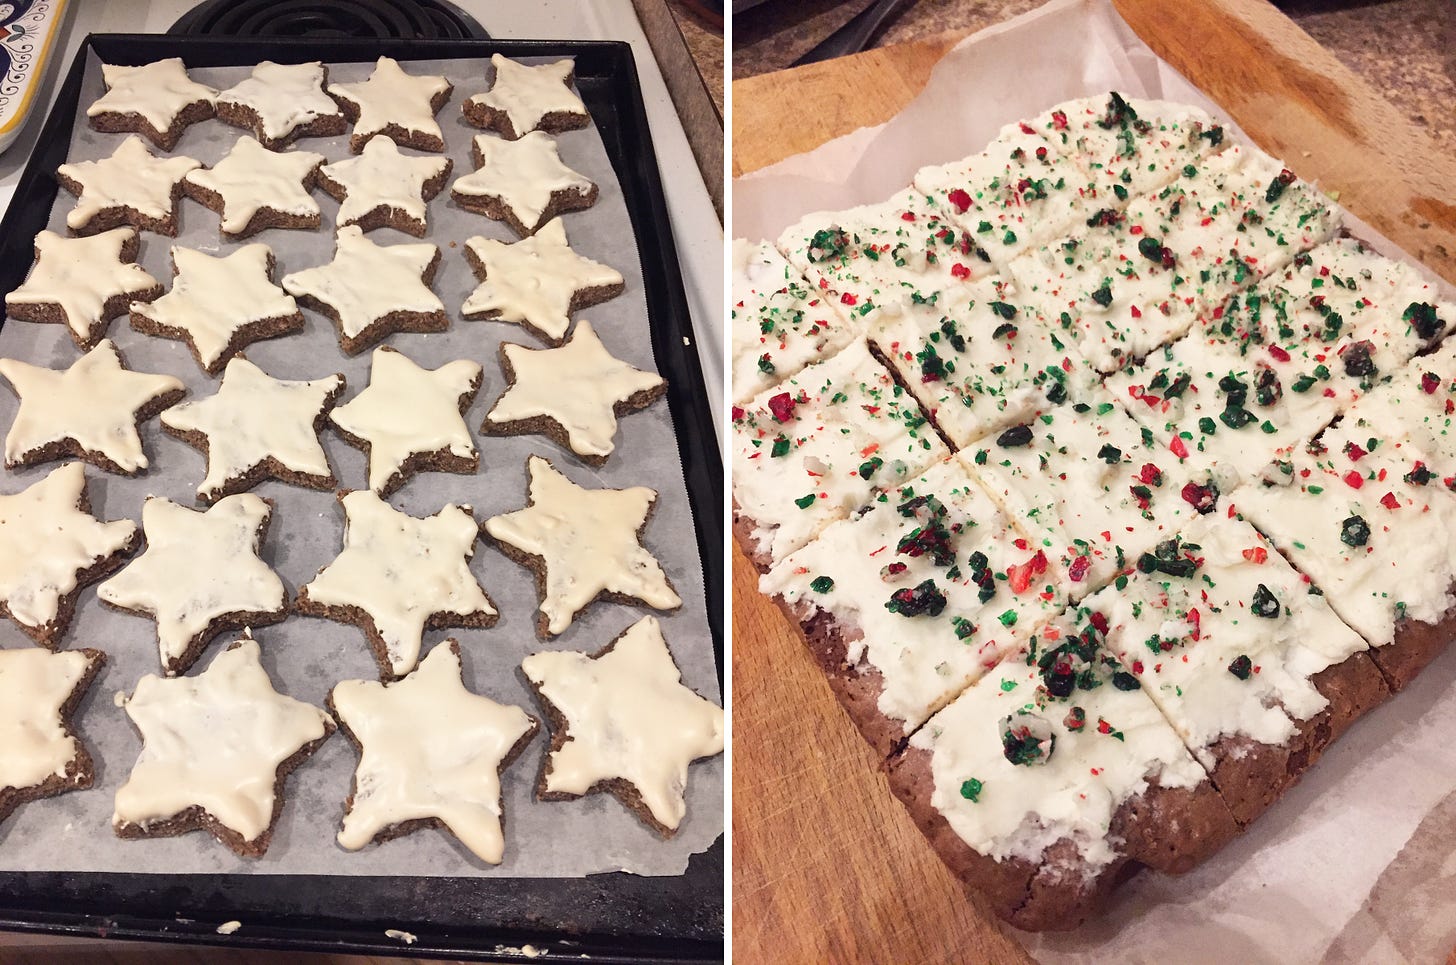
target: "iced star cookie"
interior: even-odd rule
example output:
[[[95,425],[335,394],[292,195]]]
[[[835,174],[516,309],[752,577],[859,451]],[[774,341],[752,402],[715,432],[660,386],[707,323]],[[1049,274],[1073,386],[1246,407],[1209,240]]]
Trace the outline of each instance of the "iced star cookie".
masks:
[[[375,135],[387,136],[397,144],[423,151],[439,152],[444,150],[445,142],[435,116],[448,100],[454,87],[444,76],[408,74],[394,58],[380,57],[370,77],[365,82],[330,84],[327,89],[354,127],[349,144],[351,152],[358,154]]]
[[[597,653],[589,655],[573,651],[533,653],[521,665],[552,726],[551,753],[544,759],[537,787],[538,800],[569,800],[602,790],[615,796],[644,823],[664,838],[674,836],[686,814],[685,794],[690,763],[722,753],[724,746],[724,710],[684,685],[657,620],[649,616],[640,619]]]
[[[372,137],[364,146],[360,156],[323,165],[320,169],[320,188],[342,203],[335,223],[339,226],[356,225],[365,232],[386,226],[422,238],[427,231],[427,203],[440,193],[454,165],[450,158],[414,157],[403,155],[387,135]]]
[[[642,536],[658,495],[647,487],[587,489],[573,482],[541,456],[528,458],[529,502],[527,508],[488,519],[483,527],[507,556],[534,572],[541,602],[536,624],[537,635],[543,639],[564,632],[577,614],[598,599],[627,604],[641,604],[660,610],[677,610],[683,604],[657,559],[641,544]]]
[[[142,524],[147,542],[146,551],[125,569],[98,587],[98,595],[105,604],[152,618],[156,622],[161,665],[168,676],[184,673],[198,658],[211,639],[224,630],[261,626],[281,621],[287,613],[287,593],[279,577],[259,555],[274,507],[271,501],[246,493],[226,497],[204,511],[194,511],[161,497],[149,496],[142,507]]]
[[[265,61],[254,67],[249,78],[219,93],[216,102],[216,114],[219,120],[251,131],[262,145],[272,151],[281,151],[298,138],[339,135],[348,129],[347,119],[337,103],[325,93],[329,69],[318,62],[288,65]]]
[[[427,827],[445,828],[482,861],[498,865],[504,855],[503,813],[500,774],[513,762],[539,729],[538,721],[520,709],[468,691],[461,680],[460,645],[452,639],[435,646],[415,670],[401,680],[388,684],[359,680],[344,681],[333,688],[327,703],[360,756],[337,843],[354,852],[371,843],[382,843]]]
[[[0,372],[20,398],[20,407],[5,441],[5,462],[8,469],[73,456],[111,472],[134,475],[149,467],[137,426],[181,399],[187,390],[182,382],[171,376],[137,372],[126,369],[120,353],[108,338],[61,372],[9,358],[0,359]]]
[[[11,319],[67,325],[78,348],[90,349],[105,336],[110,319],[126,312],[129,305],[138,301],[150,301],[163,294],[164,288],[135,261],[139,246],[138,234],[133,228],[118,228],[85,238],[66,238],[48,230],[40,232],[35,239],[36,260],[24,283],[6,295],[6,313]]]
[[[480,386],[483,374],[480,364],[459,359],[432,370],[421,367],[403,354],[386,346],[377,348],[372,355],[370,385],[347,403],[332,410],[329,418],[346,442],[368,453],[368,488],[386,498],[418,471],[476,472],[480,459],[463,417]]]
[[[433,244],[380,245],[366,237],[358,225],[346,225],[338,230],[335,257],[330,263],[292,273],[282,279],[283,288],[307,306],[333,319],[338,330],[340,346],[346,354],[354,355],[395,332],[443,332],[450,323],[443,304],[430,287],[440,260],[440,250]]]
[[[199,500],[209,504],[226,495],[242,492],[269,478],[315,489],[333,489],[337,484],[317,436],[345,385],[344,375],[337,374],[310,381],[277,380],[241,356],[229,361],[218,391],[210,397],[177,405],[165,412],[161,423],[167,432],[203,451],[208,468],[196,494]]]
[[[169,679],[145,675],[122,706],[143,739],[143,747],[126,781],[116,792],[112,822],[116,835],[128,839],[173,836],[203,829],[241,857],[260,857],[266,852],[282,806],[286,776],[309,757],[336,729],[331,717],[321,709],[279,693],[259,662],[259,643],[245,637],[218,655],[201,675]]]
[[[269,150],[251,137],[244,136],[237,139],[227,155],[210,169],[204,168],[189,173],[183,181],[183,191],[189,197],[220,215],[220,236],[225,240],[241,240],[267,228],[312,229],[320,225],[320,208],[309,192],[318,182],[320,168],[325,159],[323,155],[304,151],[278,153]]]
[[[110,157],[97,160],[61,164],[55,172],[61,186],[78,198],[76,205],[66,216],[67,226],[73,235],[90,235],[123,225],[171,236],[178,234],[177,206],[182,194],[182,180],[187,174],[200,168],[201,162],[186,156],[159,158],[152,154],[140,138],[134,135],[122,141]]]
[[[647,407],[666,391],[666,381],[658,374],[641,371],[610,355],[587,319],[580,321],[569,341],[559,348],[537,350],[502,342],[500,357],[508,388],[487,414],[482,430],[493,435],[545,434],[592,466],[602,466],[614,449],[618,416]]]
[[[81,588],[115,571],[141,541],[135,524],[129,518],[105,523],[92,517],[82,464],[69,462],[19,493],[0,495],[0,613],[14,620],[24,632],[42,646],[54,649],[69,625]]]
[[[463,113],[467,121],[475,126],[496,131],[508,139],[517,139],[532,131],[539,130],[553,134],[586,127],[591,121],[585,105],[572,88],[574,81],[574,61],[569,59],[534,65],[526,65],[494,53],[490,59],[495,72],[491,88],[484,93],[469,98],[463,105]]]
[[[370,490],[344,493],[339,499],[346,516],[343,549],[299,592],[295,608],[300,613],[355,624],[366,634],[384,680],[393,680],[410,673],[416,667],[425,629],[492,626],[499,614],[468,568],[480,530],[470,508],[449,504],[430,517],[413,517],[391,507]]]
[[[513,141],[487,135],[475,136],[473,143],[473,156],[477,171],[458,178],[452,186],[452,198],[460,207],[506,223],[521,237],[531,235],[561,213],[590,207],[597,201],[598,187],[590,179],[565,165],[559,157],[556,140],[539,130]]]
[[[87,108],[88,120],[92,129],[106,133],[139,132],[164,151],[172,151],[186,127],[214,116],[218,91],[189,79],[181,58],[170,58],[139,66],[102,64],[103,80],[108,91]]]
[[[54,652],[34,648],[0,649],[0,823],[22,804],[92,786],[95,768],[86,748],[73,732],[71,722],[84,695],[107,658],[97,649]]]
[[[305,320],[294,299],[273,282],[275,263],[271,248],[256,242],[217,256],[175,245],[171,250],[174,273],[172,289],[152,303],[134,302],[130,309],[131,328],[149,335],[185,341],[199,367],[215,377],[234,356],[255,341],[301,331]]]
[[[624,290],[624,277],[615,269],[583,257],[569,247],[564,226],[558,217],[541,227],[535,234],[511,244],[479,236],[467,239],[465,255],[481,283],[461,306],[462,317],[469,320],[492,319],[517,323],[552,346],[562,346],[574,312],[614,298]]]

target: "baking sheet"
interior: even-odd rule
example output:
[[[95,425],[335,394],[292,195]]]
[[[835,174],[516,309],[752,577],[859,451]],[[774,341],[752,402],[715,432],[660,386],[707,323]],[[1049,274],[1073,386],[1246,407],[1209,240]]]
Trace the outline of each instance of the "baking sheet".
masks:
[[[97,762],[95,787],[22,807],[0,827],[0,871],[560,877],[624,870],[643,875],[679,875],[692,854],[706,850],[723,831],[723,758],[692,766],[686,817],[674,840],[663,842],[608,794],[567,802],[536,802],[532,791],[547,744],[545,727],[502,777],[507,851],[501,866],[486,866],[443,831],[427,830],[351,854],[333,842],[357,758],[350,742],[337,734],[288,779],[284,808],[266,857],[242,860],[205,834],[123,842],[110,831],[112,799],[140,750],[140,739],[112,697],[159,669],[153,621],[103,608],[90,588],[82,594],[65,646],[99,646],[111,659],[80,708],[77,729]],[[443,250],[434,285],[453,321],[447,333],[394,335],[385,341],[430,368],[456,358],[471,358],[484,366],[483,386],[465,416],[482,456],[477,474],[426,473],[414,478],[389,500],[396,508],[422,517],[450,502],[470,504],[479,520],[526,505],[526,457],[543,454],[577,483],[591,487],[649,485],[660,493],[644,537],[685,601],[680,612],[658,615],[687,685],[721,703],[693,522],[666,403],[622,419],[615,454],[600,471],[587,467],[543,436],[486,437],[477,428],[505,386],[496,355],[501,341],[544,347],[516,324],[460,321],[458,307],[477,283],[463,255],[465,239],[476,234],[514,241],[510,228],[450,204],[447,190],[429,206],[430,240]],[[649,611],[644,608],[597,602],[558,637],[542,642],[533,634],[537,600],[532,576],[482,537],[470,567],[502,614],[493,629],[426,631],[425,650],[452,636],[462,644],[467,687],[542,716],[517,669],[523,656],[542,649],[595,651]],[[624,274],[625,293],[585,312],[612,353],[638,367],[655,371],[641,271],[621,190],[595,126],[558,136],[562,160],[599,183],[599,202],[563,218],[572,247]],[[350,625],[292,614],[283,624],[258,629],[264,664],[283,693],[320,705],[335,682],[378,677],[363,633]],[[333,494],[268,482],[252,490],[277,502],[263,556],[279,573],[292,595],[339,552],[344,518]],[[154,418],[141,431],[153,468],[133,480],[87,468],[92,507],[100,519],[139,518],[143,498],[156,493],[191,507],[206,464],[200,452],[162,432]],[[301,379],[343,372],[347,402],[368,384],[370,351],[349,359],[339,350],[333,322],[308,309],[303,333],[249,346],[247,356],[276,378]],[[174,374],[189,386],[189,399],[210,395],[220,383],[199,370],[184,342],[141,336],[121,317],[109,329],[131,369]],[[456,88],[439,117],[456,178],[471,171],[471,129],[460,116],[460,103],[487,88],[483,61],[408,61],[409,72],[445,74]],[[184,199],[178,239],[142,232],[140,263],[170,285],[170,247],[175,243],[213,253],[237,247],[219,240],[216,213]],[[332,260],[336,202],[316,190],[324,227],[314,231],[268,230],[244,241],[269,243],[277,259],[277,276]],[[0,354],[54,367],[66,367],[79,356],[65,327],[12,321],[0,328]],[[188,129],[174,151],[213,164],[225,154],[240,130],[211,120]],[[327,429],[320,436],[342,488],[365,486],[365,456]],[[70,140],[72,161],[108,156],[124,136],[93,133],[80,118]],[[346,136],[304,139],[299,146],[334,161],[349,156]],[[15,493],[45,476],[55,463],[4,473],[0,491]],[[247,67],[192,70],[194,79],[222,89],[248,75]],[[372,62],[330,65],[332,81],[363,81],[374,68]],[[95,54],[88,58],[82,106],[103,92]],[[0,646],[31,646],[14,624],[2,621]],[[8,427],[18,406],[13,393],[0,391],[0,423]],[[73,198],[59,193],[50,228],[61,231]],[[388,228],[369,233],[376,243],[411,243],[417,240]],[[200,673],[231,637],[221,635],[191,671]]]
[[[1456,941],[1456,809],[1456,749],[1449,736],[1456,725],[1456,653],[1448,651],[1403,692],[1379,707],[1334,745],[1296,788],[1236,841],[1191,873],[1178,879],[1146,871],[1116,892],[1104,914],[1071,934],[1018,934],[1028,950],[1042,962],[1240,961],[1252,963],[1444,959]],[[1064,100],[1118,90],[1131,95],[1196,104],[1226,122],[1224,111],[1154,54],[1119,17],[1108,0],[1057,0],[965,39],[937,65],[924,92],[887,123],[859,130],[736,180],[733,210],[735,236],[772,239],[804,214],[876,202],[903,188],[918,168],[978,153],[1003,126]],[[1413,263],[1449,298],[1456,291],[1361,221],[1346,214],[1345,224],[1383,254]],[[1240,140],[1252,140],[1230,123]]]

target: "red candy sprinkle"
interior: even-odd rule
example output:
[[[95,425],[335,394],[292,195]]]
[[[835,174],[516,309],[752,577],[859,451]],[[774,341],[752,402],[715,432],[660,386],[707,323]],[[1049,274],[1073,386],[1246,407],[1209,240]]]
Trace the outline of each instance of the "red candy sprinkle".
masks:
[[[1064,111],[1055,111],[1051,114],[1054,130],[1066,130],[1068,126],[1068,118]]]
[[[848,292],[846,292],[841,295],[841,303],[847,306],[853,306],[857,304],[857,299],[855,295]]]
[[[1424,372],[1421,377],[1421,388],[1427,394],[1433,394],[1440,385],[1440,380],[1438,376],[1430,372]]]
[[[1400,504],[1398,499],[1393,492],[1387,492],[1380,500],[1381,505],[1390,510],[1396,510],[1400,508]]]
[[[1291,357],[1288,352],[1280,346],[1275,345],[1271,345],[1268,349],[1270,355],[1280,362],[1289,362]]]
[[[1138,478],[1144,483],[1149,485],[1160,486],[1162,482],[1162,473],[1155,464],[1148,463],[1143,465],[1139,473]]]
[[[1185,484],[1180,493],[1182,499],[1191,505],[1202,515],[1212,511],[1216,497],[1212,487],[1201,486],[1192,482]]]
[[[1109,624],[1106,616],[1100,612],[1093,612],[1089,619],[1094,628],[1104,635],[1108,632]]]
[[[784,392],[770,398],[768,404],[775,420],[781,423],[786,422],[794,417],[795,402],[789,392]]]
[[[1090,558],[1086,556],[1079,556],[1072,561],[1068,568],[1068,575],[1070,580],[1074,582],[1081,582],[1085,577],[1090,568],[1091,562]]]
[[[1169,444],[1169,448],[1180,460],[1188,458],[1188,451],[1184,442],[1180,437],[1175,436]]]
[[[1364,478],[1357,470],[1350,470],[1343,477],[1344,482],[1353,489],[1359,489],[1363,486]]]
[[[1349,459],[1353,462],[1357,462],[1367,454],[1367,451],[1354,442],[1347,442],[1344,448],[1344,452]]]
[[[1133,305],[1130,310],[1133,318],[1141,318],[1142,314],[1139,308],[1135,305]]]
[[[745,413],[744,409],[740,406],[734,405],[732,408],[732,419],[736,422],[742,419]]]
[[[1009,567],[1007,571],[1007,582],[1014,593],[1022,593],[1029,587],[1033,578],[1045,572],[1047,567],[1047,559],[1043,551],[1038,551],[1031,559],[1022,564]]]
[[[1201,638],[1201,617],[1199,611],[1196,609],[1190,609],[1186,617],[1186,621],[1190,627],[1190,638],[1196,642]]]
[[[958,263],[951,268],[951,273],[955,278],[962,279],[968,278],[971,273],[969,268],[962,264]]]
[[[1019,125],[1021,131],[1025,134],[1032,135],[1036,133],[1035,129],[1033,128],[1025,122],[1020,122]]]
[[[951,191],[947,195],[947,200],[956,207],[958,213],[964,213],[971,205],[971,197],[965,190],[957,188]]]
[[[914,222],[916,218],[915,212],[907,211],[901,214],[902,220],[909,222]]]
[[[1243,558],[1255,564],[1264,564],[1267,560],[1267,552],[1265,548],[1261,547],[1253,547],[1242,551]]]

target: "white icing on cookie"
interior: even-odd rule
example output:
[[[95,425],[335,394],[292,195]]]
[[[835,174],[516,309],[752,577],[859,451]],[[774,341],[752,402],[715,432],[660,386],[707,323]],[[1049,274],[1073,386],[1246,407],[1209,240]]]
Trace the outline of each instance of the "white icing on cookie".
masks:
[[[18,494],[0,495],[0,600],[11,617],[24,627],[39,630],[56,619],[60,599],[75,590],[80,573],[131,544],[136,532],[136,524],[128,519],[104,523],[76,507],[85,490],[85,477],[81,462],[67,463]]]
[[[401,471],[410,455],[446,450],[455,457],[475,458],[478,454],[460,409],[461,396],[472,395],[482,376],[481,365],[467,360],[455,360],[435,369],[425,369],[400,352],[381,346],[372,353],[370,385],[347,403],[332,410],[330,420],[342,430],[369,443],[369,487],[379,494],[393,476]]]
[[[413,75],[404,71],[395,59],[380,56],[374,70],[366,81],[358,83],[337,83],[328,85],[328,93],[353,105],[360,112],[352,133],[355,138],[370,136],[383,132],[390,124],[398,125],[409,132],[444,140],[431,103],[436,97],[451,90],[453,85],[444,77],[437,75]]]
[[[674,831],[685,816],[684,794],[690,762],[722,753],[724,745],[724,711],[683,685],[657,619],[649,616],[639,620],[612,643],[609,650],[593,657],[575,651],[534,653],[523,660],[522,669],[544,697],[565,719],[567,742],[551,753],[543,781],[545,792],[585,795],[598,781],[621,779],[633,784],[656,822]]]
[[[133,302],[130,313],[182,333],[206,371],[212,372],[243,328],[254,322],[300,315],[296,301],[270,280],[271,249],[265,244],[249,244],[217,257],[202,251],[176,246],[170,249],[176,272],[171,291],[151,303]],[[238,351],[247,344],[247,339],[236,347]]]
[[[486,316],[510,322],[521,322],[538,330],[554,344],[559,344],[570,326],[571,305],[577,291],[623,285],[623,276],[614,269],[579,255],[568,246],[565,230],[560,219],[556,217],[531,236],[512,244],[479,236],[469,238],[466,244],[484,269],[485,278],[465,301],[460,312],[467,318]]]
[[[627,402],[634,394],[659,388],[666,383],[658,374],[641,371],[611,356],[586,319],[580,321],[570,341],[558,349],[533,350],[516,344],[502,344],[502,349],[515,375],[511,385],[486,416],[489,423],[501,424],[544,416],[559,423],[566,430],[572,450],[582,455],[607,457],[613,450],[617,425],[616,406]]]
[[[21,465],[47,446],[71,439],[88,454],[101,456],[128,474],[149,467],[137,426],[137,412],[163,395],[185,391],[185,385],[173,376],[136,372],[126,369],[114,344],[105,338],[63,372],[12,359],[0,359],[0,373],[20,395],[20,408],[5,441],[6,466]]]
[[[344,386],[344,377],[338,374],[311,381],[287,381],[275,379],[244,358],[235,356],[228,364],[220,387],[215,395],[166,409],[161,420],[166,427],[206,435],[207,474],[198,488],[198,498],[210,502],[221,493],[228,480],[242,477],[271,459],[287,470],[326,481],[333,476],[313,425],[329,405],[329,398]]]
[[[329,305],[337,312],[340,332],[345,339],[356,338],[372,324],[392,313],[444,313],[444,305],[422,278],[440,250],[432,244],[379,245],[367,238],[358,226],[346,225],[338,230],[336,254],[332,262],[286,275],[282,281],[284,289],[296,296],[310,296]]]
[[[352,679],[338,684],[330,694],[334,711],[361,746],[353,797],[337,840],[348,851],[363,849],[380,831],[407,821],[437,818],[479,858],[495,865],[502,860],[504,848],[500,772],[505,759],[537,725],[525,711],[470,692],[462,683],[460,655],[452,640],[436,646],[411,674],[392,684]]]
[[[87,116],[93,118],[105,113],[136,114],[146,120],[157,132],[165,134],[181,111],[194,103],[214,104],[218,91],[189,79],[182,58],[170,58],[139,66],[102,64],[102,73],[107,92],[87,108]]]
[[[525,509],[488,519],[484,527],[492,537],[538,559],[545,587],[539,610],[551,635],[562,633],[576,615],[604,592],[628,596],[658,610],[679,608],[683,602],[669,584],[659,562],[640,544],[639,534],[658,495],[654,490],[642,486],[625,489],[587,489],[574,483],[540,456],[528,459],[530,505]]]
[[[246,493],[226,497],[205,511],[194,511],[161,497],[149,496],[142,508],[142,524],[147,540],[147,550],[117,575],[98,586],[98,596],[106,603],[147,614],[157,621],[160,659],[169,676],[186,670],[181,660],[195,638],[215,631],[214,624],[225,615],[239,613],[281,614],[288,602],[283,582],[259,556],[259,529],[271,516],[271,506],[258,496]]]
[[[473,141],[482,165],[477,171],[459,178],[452,185],[452,192],[472,198],[495,198],[512,210],[529,234],[537,230],[555,192],[589,192],[596,186],[590,179],[565,165],[559,157],[556,140],[544,132],[534,131],[514,141],[487,135],[477,135]]]
[[[200,161],[186,156],[159,158],[152,154],[140,137],[132,135],[124,139],[109,158],[62,164],[57,169],[57,176],[79,183],[81,190],[76,205],[65,217],[71,231],[82,232],[98,215],[120,208],[134,209],[146,218],[162,220],[174,215],[176,210],[173,190],[184,176],[202,166]]]
[[[278,767],[307,745],[332,733],[330,717],[318,708],[278,693],[259,661],[259,644],[249,638],[218,655],[204,672],[194,677],[163,679],[151,674],[142,678],[124,708],[145,742],[127,781],[116,791],[113,826],[148,825],[168,820],[195,805],[251,843],[273,824]]]
[[[420,518],[397,511],[369,490],[349,492],[340,499],[347,517],[343,550],[300,591],[312,605],[357,607],[366,613],[384,641],[390,669],[395,676],[406,674],[415,668],[426,624],[433,615],[460,616],[498,614],[468,567],[480,529],[469,508],[449,504],[432,516]]]
[[[518,138],[537,128],[543,118],[549,113],[588,114],[580,97],[568,86],[574,71],[574,60],[568,59],[532,66],[524,65],[495,53],[490,59],[496,73],[491,89],[470,99],[470,104],[479,104],[506,113]]]
[[[325,116],[343,117],[339,107],[322,89],[327,73],[320,62],[286,65],[265,61],[253,68],[250,78],[220,93],[217,98],[218,105],[230,104],[253,109],[259,116],[264,136],[271,141],[285,138],[296,129]]]
[[[427,222],[427,203],[423,195],[426,182],[445,173],[451,167],[449,159],[434,157],[413,157],[402,154],[391,138],[381,134],[367,142],[359,157],[347,158],[322,166],[321,174],[345,188],[345,193],[336,221],[339,226],[357,224],[380,207],[396,209],[423,225]]]
[[[317,216],[320,212],[319,206],[311,196],[307,184],[311,174],[325,159],[323,155],[305,151],[275,152],[267,149],[249,135],[238,138],[226,156],[210,169],[195,170],[185,177],[186,182],[222,196],[221,228],[224,234],[238,234],[244,231],[255,214],[266,210],[297,217]]]
[[[92,657],[78,651],[53,652],[38,648],[0,649],[0,748],[0,790],[34,788],[50,779],[63,777],[82,750],[78,740],[66,733],[61,710],[92,665]]]
[[[138,235],[134,228],[123,227],[82,238],[66,238],[48,230],[38,233],[35,242],[38,258],[25,282],[6,296],[6,306],[57,304],[65,315],[66,322],[79,343],[90,345],[93,331],[101,325],[107,301],[113,297],[144,292],[157,286],[157,281],[138,264],[122,261],[122,252],[127,243]]]

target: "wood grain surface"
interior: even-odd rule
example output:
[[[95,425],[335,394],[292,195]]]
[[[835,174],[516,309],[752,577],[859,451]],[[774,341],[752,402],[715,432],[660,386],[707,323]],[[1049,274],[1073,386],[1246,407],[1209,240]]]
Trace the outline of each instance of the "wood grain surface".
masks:
[[[944,869],[892,796],[873,756],[839,706],[792,625],[757,589],[757,574],[736,546],[733,555],[733,951],[740,962],[1030,962],[1013,933],[983,912]],[[1172,4],[1162,0],[1113,0],[1122,15],[1156,52],[1215,99],[1262,147],[1283,157],[1295,172],[1337,194],[1341,203],[1448,280],[1456,283],[1456,160],[1440,154],[1432,140],[1272,6],[1260,0],[1217,0]],[[734,173],[744,174],[843,134],[890,118],[922,89],[934,65],[960,37],[945,37],[734,82],[732,89]]]

